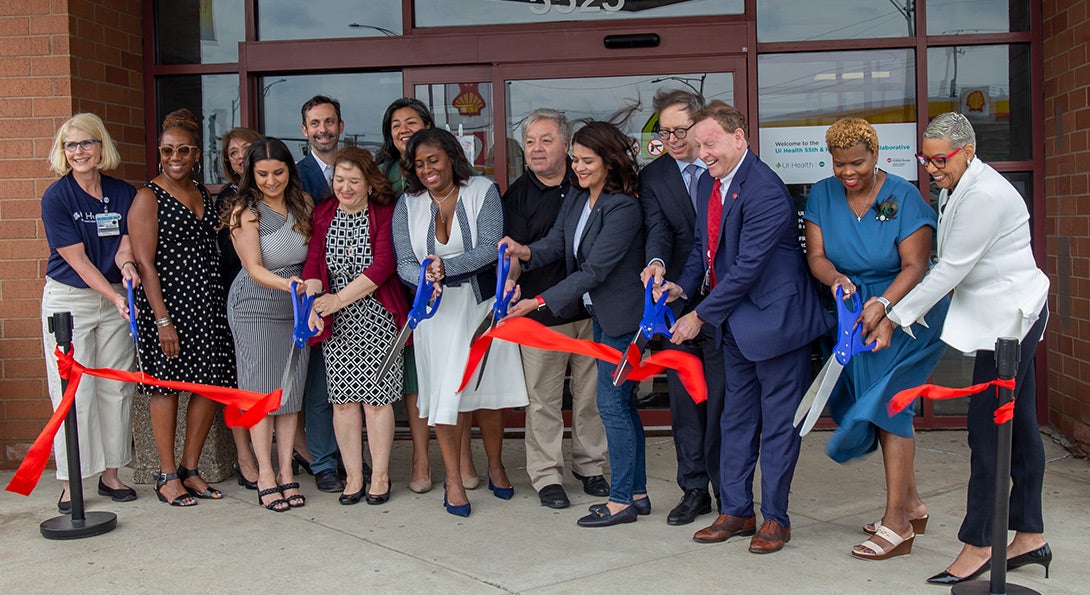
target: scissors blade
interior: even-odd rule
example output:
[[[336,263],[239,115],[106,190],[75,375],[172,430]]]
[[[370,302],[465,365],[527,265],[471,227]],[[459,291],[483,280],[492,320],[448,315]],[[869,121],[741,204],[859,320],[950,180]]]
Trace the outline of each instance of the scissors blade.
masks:
[[[821,384],[828,373],[831,363],[836,358],[830,357],[821,369],[804,395],[799,405],[796,410],[793,423],[793,427],[797,427],[803,421],[810,410],[820,388]]]
[[[494,315],[492,311],[489,311],[488,315],[482,320],[473,334],[471,340],[471,346],[482,336],[494,326]]]
[[[492,344],[490,343],[483,356],[479,365],[477,379],[473,390],[479,390],[480,385],[483,378],[484,371],[487,364],[490,352],[492,348]],[[486,331],[489,331],[497,326],[494,319],[488,321],[492,324],[485,326]]]
[[[398,353],[400,353],[406,344],[409,336],[412,333],[413,329],[409,322],[406,322],[399,333],[397,337],[388,350],[383,360],[378,373],[377,380],[380,380],[386,377]]]
[[[810,432],[819,418],[832,393],[843,370],[843,365],[838,362],[834,357],[830,357],[828,365],[828,370],[822,380],[809,411],[800,429],[800,436],[804,436]]]
[[[639,362],[642,358],[643,351],[648,341],[642,330],[638,330],[635,337],[622,355],[622,358],[615,371],[612,380],[614,386],[618,387],[625,382],[631,373],[634,367],[631,362]]]

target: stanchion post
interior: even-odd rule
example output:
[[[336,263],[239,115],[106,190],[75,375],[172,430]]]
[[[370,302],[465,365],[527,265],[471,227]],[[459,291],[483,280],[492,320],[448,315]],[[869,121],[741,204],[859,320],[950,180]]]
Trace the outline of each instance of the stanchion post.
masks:
[[[1008,595],[1037,594],[1034,590],[1018,585],[1006,584],[1006,559],[1010,490],[1010,478],[1013,420],[1009,420],[997,427],[997,433],[993,514],[992,525],[992,556],[990,566],[990,581],[972,581],[955,585],[950,592],[957,595]],[[996,340],[995,356],[997,372],[999,380],[1009,380],[1016,377],[1019,364],[1020,352],[1019,342],[1016,338],[1002,337]],[[998,387],[997,408],[1013,401],[1013,392],[1010,388]]]
[[[95,512],[87,513],[84,506],[77,415],[77,407],[74,402],[66,416],[64,425],[71,506],[71,515],[64,515],[43,521],[40,525],[40,532],[46,539],[74,539],[103,534],[113,530],[117,524],[116,514],[109,512]],[[66,354],[70,351],[72,340],[73,320],[70,312],[53,313],[48,319],[49,329],[54,336],[61,351]],[[67,390],[68,380],[61,377],[61,388],[62,394]]]

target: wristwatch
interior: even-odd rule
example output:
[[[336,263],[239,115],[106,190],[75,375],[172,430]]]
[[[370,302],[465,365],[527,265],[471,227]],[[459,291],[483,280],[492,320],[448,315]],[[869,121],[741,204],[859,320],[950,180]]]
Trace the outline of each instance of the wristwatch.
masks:
[[[883,296],[878,296],[876,299],[877,302],[882,304],[884,308],[884,312],[887,317],[889,315],[892,308],[891,302]]]
[[[546,303],[541,295],[536,295],[535,299],[538,305],[535,310],[538,311],[544,310],[546,306]]]

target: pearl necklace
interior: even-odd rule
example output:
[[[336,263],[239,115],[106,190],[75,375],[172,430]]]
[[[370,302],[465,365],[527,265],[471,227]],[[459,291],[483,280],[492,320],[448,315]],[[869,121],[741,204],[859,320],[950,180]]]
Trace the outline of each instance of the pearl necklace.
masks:
[[[437,207],[437,211],[440,219],[444,226],[447,223],[442,212],[442,206],[455,192],[459,188],[456,183],[447,194],[441,199],[436,199],[434,195],[429,190],[429,197]]]

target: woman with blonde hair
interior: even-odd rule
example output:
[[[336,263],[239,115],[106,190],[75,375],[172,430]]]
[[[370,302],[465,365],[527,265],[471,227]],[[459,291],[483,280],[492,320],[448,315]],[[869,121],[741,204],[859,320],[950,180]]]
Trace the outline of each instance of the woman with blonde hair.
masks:
[[[83,366],[129,370],[133,365],[133,351],[128,329],[129,310],[123,282],[140,283],[128,234],[128,214],[136,191],[130,184],[102,173],[120,165],[120,156],[100,117],[84,112],[67,120],[57,131],[49,156],[51,171],[62,177],[46,188],[41,203],[43,222],[50,250],[42,301],[42,320],[49,392],[54,408],[63,398],[53,347],[56,343],[49,330],[48,319],[54,312],[67,311],[73,314],[72,352]],[[117,469],[130,461],[132,452],[130,415],[133,387],[129,384],[85,376],[79,387],[75,402],[78,422],[81,472],[84,477],[101,473],[97,491],[121,503],[137,499],[135,491],[120,482]],[[55,436],[54,454],[57,467],[56,476],[64,484],[57,508],[63,513],[71,513],[67,452],[64,432]]]

